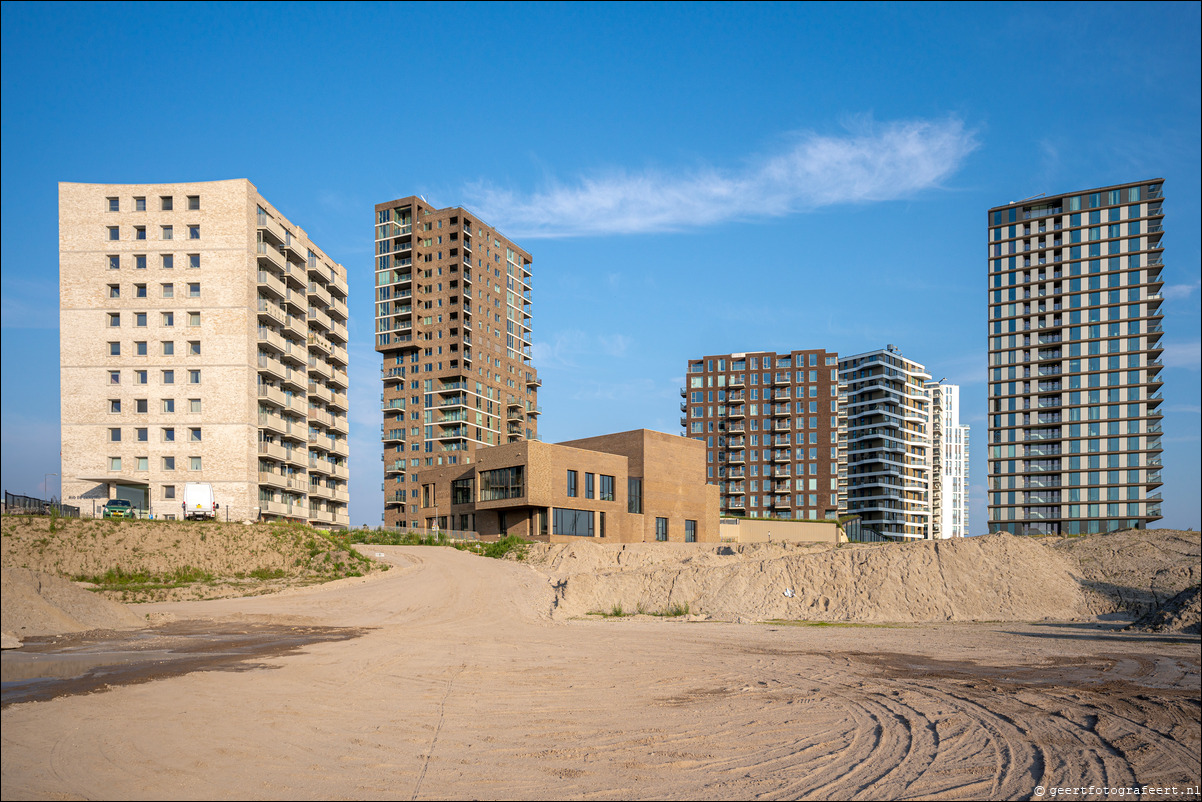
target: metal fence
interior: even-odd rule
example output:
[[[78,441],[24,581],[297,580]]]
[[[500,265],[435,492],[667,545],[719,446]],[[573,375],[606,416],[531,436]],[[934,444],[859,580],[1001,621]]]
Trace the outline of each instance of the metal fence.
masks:
[[[34,515],[46,515],[57,514],[63,517],[77,518],[80,514],[79,507],[64,505],[56,499],[44,500],[20,494],[12,494],[5,490],[3,514]]]

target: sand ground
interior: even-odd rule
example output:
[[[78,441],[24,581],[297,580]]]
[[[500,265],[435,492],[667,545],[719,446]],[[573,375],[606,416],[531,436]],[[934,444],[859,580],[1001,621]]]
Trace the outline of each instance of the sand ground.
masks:
[[[261,597],[140,605],[137,611],[221,631],[262,628],[354,628],[349,639],[309,643],[298,650],[175,675],[3,709],[1,758],[3,799],[88,798],[505,798],[1030,798],[1038,786],[1198,786],[1200,781],[1200,655],[1197,637],[1120,632],[1101,623],[950,623],[871,627],[715,623],[653,618],[554,620],[554,590],[534,567],[435,548],[368,547],[395,566],[391,571]]]

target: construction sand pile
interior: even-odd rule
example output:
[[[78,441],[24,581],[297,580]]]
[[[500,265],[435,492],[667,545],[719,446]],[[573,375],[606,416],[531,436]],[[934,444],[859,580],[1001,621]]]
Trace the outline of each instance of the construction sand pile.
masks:
[[[71,582],[52,575],[19,568],[4,568],[0,573],[0,628],[4,636],[4,648],[15,648],[23,636],[61,634],[99,629],[123,629],[144,626],[146,621],[125,606],[105,599]]]
[[[1110,534],[1070,538],[1049,539],[1045,541],[1058,552],[1069,556],[1077,565],[1075,572],[1083,585],[1110,600],[1110,607],[1098,612],[1127,611],[1139,616],[1154,612],[1182,591],[1202,583],[1202,536],[1199,532],[1164,529],[1150,530],[1132,530]]]
[[[1132,628],[1156,632],[1171,632],[1197,635],[1202,633],[1202,587],[1195,586],[1181,592],[1156,609],[1148,612],[1133,624]]]
[[[638,550],[613,549],[586,543],[553,546],[532,557],[536,566],[550,574],[557,593],[556,617],[573,617],[621,608],[625,612],[664,612],[686,608],[690,614],[732,620],[803,619],[833,621],[891,622],[1064,620],[1090,616],[1108,605],[1076,581],[1074,560],[1037,540],[1001,534],[951,541],[847,547],[735,549],[714,546],[691,553],[676,551],[674,560],[649,558]]]

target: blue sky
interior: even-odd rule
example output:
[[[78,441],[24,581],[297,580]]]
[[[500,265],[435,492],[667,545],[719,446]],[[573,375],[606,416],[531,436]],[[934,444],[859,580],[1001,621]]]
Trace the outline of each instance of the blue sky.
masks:
[[[551,4],[4,4],[2,23],[2,484],[12,492],[41,493],[45,472],[58,472],[57,181],[140,183],[246,178],[351,273],[351,523],[378,524],[382,508],[377,356],[372,349],[371,261],[372,204],[418,192],[440,206],[467,205],[533,253],[535,362],[543,378],[541,433],[552,441],[640,427],[679,432],[679,391],[688,357],[742,350],[828,348],[848,355],[894,343],[938,377],[962,384],[966,421],[973,426],[971,530],[985,531],[986,208],[1026,197],[1156,177],[1166,178],[1165,526],[1199,528],[1200,213],[1200,4]]]

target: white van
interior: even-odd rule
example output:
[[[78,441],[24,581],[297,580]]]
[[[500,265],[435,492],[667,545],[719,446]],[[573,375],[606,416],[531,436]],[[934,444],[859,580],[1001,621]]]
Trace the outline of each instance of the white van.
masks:
[[[184,489],[183,512],[185,520],[194,519],[214,519],[219,505],[215,502],[211,484],[205,483],[187,482]]]

